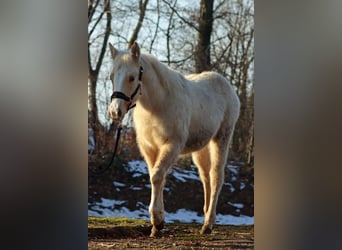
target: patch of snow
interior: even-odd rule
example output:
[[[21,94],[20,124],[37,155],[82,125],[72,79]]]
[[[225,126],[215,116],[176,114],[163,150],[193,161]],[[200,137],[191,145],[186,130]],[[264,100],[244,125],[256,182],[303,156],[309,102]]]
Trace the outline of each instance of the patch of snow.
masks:
[[[235,175],[239,174],[238,173],[238,171],[237,167],[230,165],[228,165],[228,167],[229,171]]]
[[[135,191],[138,190],[142,190],[143,188],[144,187],[131,186],[130,189]],[[164,190],[166,192],[170,192],[171,190],[172,189],[168,187],[164,187],[163,191]],[[145,184],[145,187],[151,189],[151,184]]]
[[[132,211],[125,207],[115,208],[115,205],[121,205],[125,203],[125,201],[120,201],[112,200],[101,198],[101,202],[96,202],[88,211],[88,216],[103,217],[126,217],[140,219],[144,219],[149,220],[148,206],[141,202],[137,202],[137,207],[141,207],[137,210]],[[168,223],[178,222],[189,223],[197,223],[202,224],[204,220],[204,216],[199,216],[197,212],[191,211],[184,209],[178,209],[176,213],[171,213],[165,212],[165,222]],[[216,224],[225,225],[254,225],[254,217],[244,216],[245,215],[237,216],[229,215],[217,214],[216,219]],[[236,207],[241,207],[242,204],[232,204]]]
[[[242,209],[244,206],[244,204],[240,203],[234,203],[228,202],[228,204],[236,208]]]
[[[139,201],[136,203],[137,208],[138,207],[146,208],[146,205],[143,203]]]
[[[113,182],[114,186],[119,187],[125,187],[126,185],[126,184],[119,182],[115,181]]]
[[[97,211],[92,210],[88,210],[88,216],[99,217],[103,216],[100,214],[102,213],[100,213]]]
[[[119,200],[112,200],[104,198],[101,198],[101,202],[96,202],[97,205],[101,205],[103,207],[114,207],[116,205],[121,205],[125,203],[127,201]]]
[[[171,171],[171,174],[178,180],[182,182],[185,182],[190,179],[195,180],[199,180],[200,182],[200,179],[196,171],[194,170],[184,170],[180,171],[176,169],[173,169],[173,171]]]
[[[115,208],[115,205],[122,205],[127,201],[119,200],[113,200],[102,198],[101,197],[101,201],[94,204],[88,212],[89,217],[90,216],[105,217],[121,217],[123,216],[133,218],[138,218],[147,219],[149,218],[149,214],[147,208],[143,203],[139,202],[137,204],[141,207],[139,210],[131,211],[127,208],[125,207]]]
[[[246,187],[245,183],[242,183],[241,181],[240,186],[240,190],[244,189]]]
[[[165,212],[165,222],[168,223],[178,222],[191,223],[193,222],[198,223],[202,223],[204,219],[204,216],[200,216],[196,213],[198,212],[191,211],[184,209],[180,209],[175,213],[171,213]]]
[[[197,223],[202,224],[204,220],[204,216],[200,216],[196,213],[198,212],[191,211],[184,209],[180,209],[175,213],[169,213],[165,212],[165,222],[168,223],[178,222],[187,223]],[[254,223],[254,217],[244,216],[245,215],[237,216],[229,215],[217,214],[216,217],[216,224],[225,225],[253,225]]]
[[[128,162],[128,171],[132,173],[133,173],[132,177],[139,177],[143,175],[148,175],[148,168],[145,162],[143,161],[132,161]]]
[[[240,216],[227,215],[217,214],[216,219],[216,223],[222,225],[253,225],[254,223],[254,215],[253,217],[247,216],[242,215]]]
[[[227,182],[226,182],[222,185],[227,186],[231,187],[230,188],[230,192],[232,193],[236,190],[235,189],[231,183]]]
[[[100,209],[98,207],[94,207],[93,210],[88,210],[88,216],[103,217],[126,217],[140,219],[144,219],[148,220],[149,218],[149,214],[147,210],[142,208],[138,210],[132,211],[131,212],[128,208],[124,207],[117,209],[110,209],[106,208]]]

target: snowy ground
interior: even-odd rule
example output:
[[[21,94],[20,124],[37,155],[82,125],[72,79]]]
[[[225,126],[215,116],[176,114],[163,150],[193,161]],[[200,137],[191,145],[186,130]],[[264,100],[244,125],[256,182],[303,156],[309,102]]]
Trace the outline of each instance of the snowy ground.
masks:
[[[123,205],[127,202],[124,200],[114,200],[103,198],[101,198],[101,201],[90,204],[89,203],[88,216],[105,217],[125,217],[143,219],[149,219],[148,206],[137,200],[137,209],[133,211],[130,210]],[[165,219],[166,223],[178,222],[191,223],[203,223],[203,216],[201,216],[196,212],[183,209],[179,209],[174,213],[165,212]],[[243,215],[238,216],[217,214],[216,224],[233,225],[250,225],[254,224],[254,217],[251,217]],[[183,183],[190,179],[200,181],[197,173],[193,170],[181,170],[174,168],[170,168],[169,174],[174,176],[181,183]],[[139,161],[132,161],[127,166],[128,170],[132,175],[132,177],[138,177],[144,175],[148,175],[146,163]],[[120,191],[120,188],[126,187],[127,184],[116,181],[112,184],[116,187],[116,191]],[[241,203],[234,203],[228,202],[228,204],[235,207],[237,211],[245,206]],[[228,166],[228,167],[232,174],[237,174],[237,169],[233,166]],[[233,193],[235,190],[231,183],[224,183],[228,186]],[[140,190],[143,188],[141,187],[130,186],[131,190]],[[240,183],[240,189],[245,188],[245,183]],[[145,187],[150,188],[150,184],[146,184]]]
[[[118,201],[101,198],[103,199],[94,206],[93,205],[91,210],[88,210],[88,216],[103,217],[125,217],[141,219],[149,219],[148,214],[148,208],[143,205],[140,210],[131,211],[124,207],[119,209],[115,209],[115,205],[125,203],[125,201]],[[180,209],[175,213],[165,213],[165,219],[166,223],[178,222],[191,223],[203,223],[203,216],[199,216],[196,212],[190,211],[184,209]],[[254,224],[254,217],[243,216],[235,217],[237,216],[217,214],[217,224],[232,225],[250,225]]]

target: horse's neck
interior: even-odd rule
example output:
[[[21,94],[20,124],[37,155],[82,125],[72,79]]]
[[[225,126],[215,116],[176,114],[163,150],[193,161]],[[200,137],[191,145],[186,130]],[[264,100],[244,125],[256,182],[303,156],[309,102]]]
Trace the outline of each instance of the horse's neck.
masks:
[[[147,109],[154,109],[167,101],[167,99],[172,98],[172,93],[174,86],[171,86],[174,77],[178,77],[174,71],[172,71],[162,64],[155,59],[149,56],[143,56],[141,61],[144,71],[142,81],[142,95],[140,98],[140,103]]]

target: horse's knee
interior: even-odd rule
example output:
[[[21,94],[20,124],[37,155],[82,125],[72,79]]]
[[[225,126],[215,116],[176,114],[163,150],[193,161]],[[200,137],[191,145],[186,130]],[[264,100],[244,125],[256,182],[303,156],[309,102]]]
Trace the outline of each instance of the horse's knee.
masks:
[[[156,185],[160,184],[164,181],[165,175],[165,171],[164,171],[161,169],[155,169],[157,170],[152,170],[150,174],[150,181],[152,185]]]

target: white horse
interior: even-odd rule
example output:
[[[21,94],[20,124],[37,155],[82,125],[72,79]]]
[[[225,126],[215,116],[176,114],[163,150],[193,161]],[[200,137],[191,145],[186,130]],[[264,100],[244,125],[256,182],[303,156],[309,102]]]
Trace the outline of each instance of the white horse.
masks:
[[[149,54],[141,54],[138,43],[134,43],[128,51],[119,51],[109,44],[113,62],[111,77],[114,92],[108,110],[110,117],[115,120],[121,121],[128,110],[136,104],[133,116],[137,137],[138,146],[148,166],[152,189],[149,209],[152,226],[151,237],[155,236],[163,227],[164,219],[163,188],[168,168],[177,160],[179,154],[192,153],[193,162],[197,165],[204,190],[204,208],[205,219],[200,234],[210,234],[216,219],[216,208],[218,199],[224,180],[224,172],[230,143],[236,122],[239,116],[240,102],[233,88],[225,78],[217,73],[211,72],[206,72],[184,76],[168,67]]]

